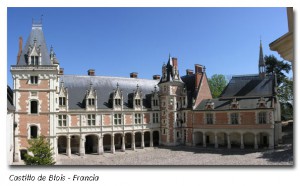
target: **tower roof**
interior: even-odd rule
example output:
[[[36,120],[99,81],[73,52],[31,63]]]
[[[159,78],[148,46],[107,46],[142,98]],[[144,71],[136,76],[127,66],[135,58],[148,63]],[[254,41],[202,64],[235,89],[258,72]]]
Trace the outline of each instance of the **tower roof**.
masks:
[[[259,66],[265,66],[265,62],[263,56],[263,54],[262,43],[260,39],[260,45],[259,58]]]
[[[52,65],[49,54],[47,48],[46,43],[42,29],[42,22],[34,22],[33,20],[32,27],[32,28],[28,38],[20,56],[20,59],[17,65],[26,65],[28,64],[27,53],[28,52],[30,47],[33,47],[35,43],[33,42],[36,42],[36,46],[40,47],[41,57],[41,65]]]

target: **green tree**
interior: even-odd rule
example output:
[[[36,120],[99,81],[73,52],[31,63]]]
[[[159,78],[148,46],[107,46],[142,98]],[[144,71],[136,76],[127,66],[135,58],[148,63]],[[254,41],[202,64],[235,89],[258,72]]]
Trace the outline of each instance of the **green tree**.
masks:
[[[278,86],[279,86],[283,83],[287,76],[283,73],[289,73],[291,69],[291,65],[287,63],[282,60],[283,61],[278,60],[274,55],[271,55],[267,56],[267,54],[264,58],[266,65],[266,71],[267,73],[271,73],[275,72],[277,76],[277,80]]]
[[[51,165],[55,164],[55,162],[52,156],[53,155],[52,153],[53,149],[50,146],[50,144],[43,135],[35,139],[32,139],[28,141],[30,146],[28,149],[29,152],[32,152],[33,156],[29,155],[30,154],[25,154],[25,158],[24,161],[26,165]]]
[[[212,95],[213,98],[215,98],[219,97],[226,86],[227,84],[227,82],[224,75],[220,74],[214,74],[208,81],[209,85]]]

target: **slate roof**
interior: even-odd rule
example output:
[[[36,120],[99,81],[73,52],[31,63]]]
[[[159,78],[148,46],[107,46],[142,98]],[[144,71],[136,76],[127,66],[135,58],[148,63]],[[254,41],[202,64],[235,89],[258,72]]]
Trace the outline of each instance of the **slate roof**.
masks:
[[[249,76],[233,76],[232,78],[222,93],[220,97],[222,98],[231,97],[246,97],[244,98],[251,97],[263,97],[270,96],[274,95],[274,76],[271,75],[264,78],[261,78],[257,75],[253,75]]]
[[[160,80],[152,80],[133,78],[112,77],[100,76],[90,76],[68,75],[63,75],[60,80],[64,82],[64,87],[68,88],[68,99],[69,109],[85,109],[84,101],[86,92],[89,88],[91,83],[97,94],[97,105],[98,109],[103,109],[112,108],[112,105],[109,100],[114,90],[116,90],[118,83],[123,95],[123,109],[132,108],[129,97],[131,97],[134,92],[139,84],[139,88],[142,92],[143,98],[143,104],[144,108],[151,108],[151,102],[149,94],[156,89],[153,87],[157,86],[157,92],[159,89],[157,85]]]
[[[15,109],[14,105],[13,104],[13,93],[12,89],[8,86],[7,87],[7,110],[10,111],[14,111]]]
[[[36,39],[37,44],[35,45],[38,46],[40,45],[40,47],[42,57],[41,61],[41,65],[52,65],[49,54],[47,48],[46,43],[42,29],[42,26],[40,25],[33,25],[32,28],[31,32],[22,51],[20,59],[17,65],[27,65],[27,58],[26,56],[30,45],[33,46],[34,46],[34,40]]]
[[[188,104],[187,107],[190,108],[193,106],[193,98],[195,98],[197,93],[195,90],[195,74],[191,74],[193,75],[186,75],[181,77],[182,81],[185,83],[185,87],[187,91]]]

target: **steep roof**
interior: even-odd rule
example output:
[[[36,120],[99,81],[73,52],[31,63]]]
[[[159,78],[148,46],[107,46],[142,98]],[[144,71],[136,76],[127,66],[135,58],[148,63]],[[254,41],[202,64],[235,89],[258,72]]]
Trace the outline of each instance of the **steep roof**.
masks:
[[[7,85],[7,110],[10,111],[14,111],[15,109],[14,105],[13,104],[13,92],[11,88]]]
[[[85,108],[83,102],[85,98],[86,90],[88,90],[91,84],[94,89],[96,90],[97,94],[97,108],[103,109],[112,108],[110,101],[111,95],[116,89],[118,84],[122,92],[123,98],[123,108],[132,108],[130,99],[132,95],[137,88],[137,84],[142,92],[143,98],[143,104],[144,108],[151,108],[151,102],[149,94],[150,94],[154,91],[155,87],[158,83],[159,80],[152,80],[133,78],[112,77],[98,76],[89,76],[67,75],[61,76],[61,81],[63,81],[66,88],[68,88],[68,99],[69,109],[81,109]]]
[[[21,54],[20,59],[17,65],[26,65],[28,64],[26,56],[30,46],[34,46],[34,42],[36,39],[36,46],[40,46],[40,50],[42,58],[41,61],[41,65],[52,65],[49,54],[47,48],[46,43],[42,29],[42,25],[40,24],[33,24],[32,27],[32,29],[24,47]]]
[[[274,80],[274,76],[272,75],[264,77],[266,78],[261,78],[257,75],[252,75],[250,76],[233,76],[227,86],[222,93],[220,97],[222,98],[235,97],[245,97],[243,98],[252,97],[265,97],[274,95],[274,89],[275,85]]]

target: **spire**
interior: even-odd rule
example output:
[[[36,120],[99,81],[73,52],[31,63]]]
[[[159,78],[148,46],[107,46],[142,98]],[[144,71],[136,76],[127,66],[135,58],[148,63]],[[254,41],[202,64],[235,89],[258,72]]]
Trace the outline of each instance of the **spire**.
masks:
[[[259,70],[259,74],[260,78],[264,78],[266,74],[266,67],[265,62],[263,56],[263,54],[262,43],[260,39],[260,44],[259,59],[259,65],[258,63]]]

